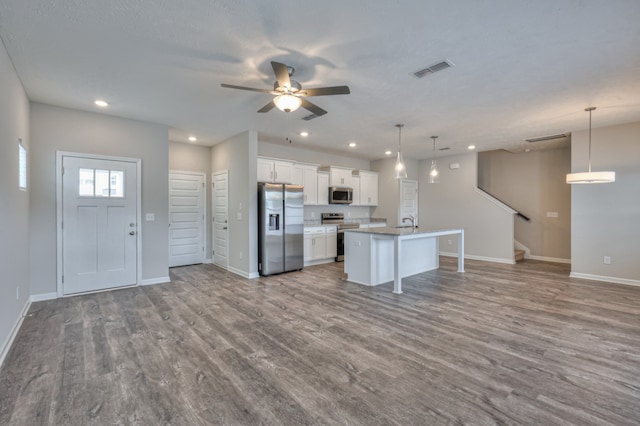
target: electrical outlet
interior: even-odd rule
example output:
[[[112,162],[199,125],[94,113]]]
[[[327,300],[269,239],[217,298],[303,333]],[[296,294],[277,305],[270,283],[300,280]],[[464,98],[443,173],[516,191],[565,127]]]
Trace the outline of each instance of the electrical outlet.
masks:
[[[239,253],[239,259],[242,260],[243,258],[243,253],[241,250]]]
[[[315,219],[315,212],[311,212],[311,219]]]
[[[16,287],[16,300],[20,301],[19,300],[19,296],[20,296],[19,292],[20,288],[18,287]]]
[[[611,257],[609,256],[604,256],[604,260],[603,258],[604,264],[610,265],[608,264],[611,264]]]
[[[450,239],[447,240],[448,244],[448,245],[452,245],[452,240]]]

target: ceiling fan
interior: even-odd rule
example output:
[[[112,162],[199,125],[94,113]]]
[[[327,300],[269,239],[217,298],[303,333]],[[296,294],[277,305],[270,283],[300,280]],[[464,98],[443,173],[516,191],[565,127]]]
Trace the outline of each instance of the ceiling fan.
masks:
[[[303,89],[299,82],[291,79],[295,71],[295,68],[275,61],[270,61],[277,80],[274,84],[274,89],[270,90],[260,89],[226,84],[222,83],[221,86],[227,88],[253,91],[275,95],[274,99],[258,111],[260,113],[265,113],[276,107],[282,111],[287,112],[291,112],[296,110],[301,106],[314,114],[309,117],[312,118],[324,115],[327,111],[308,101],[305,97],[346,94],[350,93],[349,86],[338,86],[317,88]]]

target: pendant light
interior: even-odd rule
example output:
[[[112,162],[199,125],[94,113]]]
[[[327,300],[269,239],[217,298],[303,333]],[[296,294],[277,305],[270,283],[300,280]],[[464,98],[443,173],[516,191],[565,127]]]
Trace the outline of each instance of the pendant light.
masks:
[[[406,167],[403,159],[403,155],[401,149],[401,130],[404,125],[402,124],[396,124],[399,130],[399,137],[397,157],[395,165],[395,169],[394,179],[406,179],[407,177]]]
[[[428,183],[432,184],[441,182],[440,181],[439,176],[439,171],[437,165],[437,163],[434,156],[434,159],[432,160],[428,178]],[[433,140],[433,152],[435,156],[435,146],[436,140],[439,136],[430,136]]]
[[[591,144],[592,122],[591,118],[592,112],[597,107],[589,107],[584,110],[589,112],[589,137],[588,160],[588,172],[584,172],[570,173],[566,175],[566,184],[581,184],[604,183],[608,183],[615,182],[615,171],[592,172],[591,167]]]

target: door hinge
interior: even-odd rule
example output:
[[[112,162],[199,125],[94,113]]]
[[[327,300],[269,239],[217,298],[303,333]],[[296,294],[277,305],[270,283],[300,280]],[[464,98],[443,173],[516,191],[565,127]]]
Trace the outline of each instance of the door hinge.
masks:
[[[65,171],[64,167],[62,167],[61,172],[61,173],[63,176]]]
[[[205,187],[205,183],[203,181],[202,185],[203,189]]]
[[[62,283],[64,283],[64,275],[62,275],[61,279],[62,277]]]
[[[64,223],[65,222],[61,221],[61,229],[64,229]]]

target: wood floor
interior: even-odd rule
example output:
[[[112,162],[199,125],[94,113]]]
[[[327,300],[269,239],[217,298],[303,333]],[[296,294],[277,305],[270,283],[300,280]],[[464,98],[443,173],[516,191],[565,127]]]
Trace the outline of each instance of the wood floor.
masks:
[[[640,288],[568,278],[568,266],[528,260],[513,266],[467,260],[465,274],[456,273],[455,259],[441,258],[441,269],[404,279],[402,296],[391,294],[392,283],[370,288],[340,281],[342,264],[322,265],[275,277],[246,280],[207,264],[171,269],[172,283],[34,303],[0,372],[0,425],[171,424],[285,425],[330,424],[369,425],[509,424],[548,425],[640,425]]]

